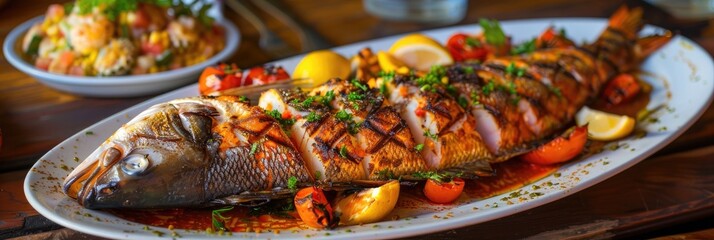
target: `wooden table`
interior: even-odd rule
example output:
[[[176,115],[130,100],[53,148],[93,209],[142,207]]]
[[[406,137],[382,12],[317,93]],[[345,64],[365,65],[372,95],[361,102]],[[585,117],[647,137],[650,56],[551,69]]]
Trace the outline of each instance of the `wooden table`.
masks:
[[[701,230],[696,236],[714,237],[714,216],[714,133],[714,109],[709,108],[698,122],[682,136],[650,158],[620,174],[588,189],[552,203],[511,216],[481,224],[429,235],[421,238],[445,238],[478,237],[500,239],[504,238],[621,237],[651,237]],[[22,191],[23,178],[30,166],[46,152],[66,138],[86,127],[114,113],[150,98],[102,99],[81,97],[57,91],[45,86],[9,65],[3,57],[0,61],[0,125],[3,135],[3,144],[0,153],[0,238],[28,235],[37,238],[55,237],[69,239],[86,236],[55,224],[38,215],[27,202]],[[442,27],[438,25],[390,22],[366,14],[361,1],[325,0],[317,1],[283,0],[276,2],[299,23],[323,38],[325,42],[335,46],[396,34]],[[470,1],[467,17],[458,24],[474,23],[480,18],[510,19],[552,17],[606,17],[624,2],[613,0],[546,0],[537,2],[525,0],[501,0],[496,2],[486,1]],[[714,30],[707,21],[687,21],[674,18],[658,9],[638,1],[627,1],[631,5],[643,5],[646,9],[645,19],[651,23],[675,30],[701,44],[710,53],[714,53]],[[232,12],[225,11],[229,18],[236,22],[242,33],[243,40],[238,51],[231,60],[243,68],[261,64],[273,59],[257,47],[258,34],[254,27]],[[4,38],[13,27],[26,20],[43,13],[47,5],[58,0],[43,0],[31,4],[21,1],[11,1],[0,10],[0,38]],[[300,45],[294,33],[289,28],[264,12],[256,11],[267,23],[269,27],[294,47]]]

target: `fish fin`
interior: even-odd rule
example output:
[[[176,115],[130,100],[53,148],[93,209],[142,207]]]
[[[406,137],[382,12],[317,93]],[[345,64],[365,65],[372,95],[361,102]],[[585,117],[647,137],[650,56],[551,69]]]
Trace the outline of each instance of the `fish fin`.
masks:
[[[636,45],[638,50],[637,55],[639,59],[643,59],[647,57],[660,48],[669,42],[674,36],[674,35],[671,31],[667,31],[663,34],[659,35],[653,35],[640,38],[636,41]]]
[[[495,176],[496,174],[490,163],[486,161],[476,161],[472,162],[455,167],[453,167],[442,170],[442,172],[450,174],[456,174],[460,175],[459,177],[467,179],[475,179],[481,177],[486,177]]]
[[[277,199],[291,198],[294,194],[294,190],[289,189],[285,188],[275,188],[275,189],[264,191],[258,191],[252,192],[248,191],[238,194],[223,197],[215,199],[210,201],[207,205],[212,206],[232,205],[239,206],[244,206],[251,207],[260,206],[268,203],[272,200]]]
[[[611,28],[619,30],[626,34],[630,39],[634,39],[641,28],[642,28],[643,24],[642,20],[643,12],[642,8],[635,8],[631,9],[627,6],[623,5],[610,17],[608,25]]]

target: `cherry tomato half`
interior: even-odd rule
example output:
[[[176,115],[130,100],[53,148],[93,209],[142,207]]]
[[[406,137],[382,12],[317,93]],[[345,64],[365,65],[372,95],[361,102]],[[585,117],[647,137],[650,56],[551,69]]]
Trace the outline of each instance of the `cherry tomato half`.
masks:
[[[290,79],[289,75],[282,67],[278,66],[258,66],[250,69],[247,77],[253,84],[257,85],[270,83],[282,80]]]
[[[450,53],[453,59],[458,62],[469,60],[475,60],[484,61],[488,55],[489,51],[485,48],[483,46],[481,42],[478,38],[461,33],[458,33],[451,36],[448,40],[446,46]]]
[[[610,81],[606,86],[603,92],[603,96],[607,102],[613,105],[617,105],[628,101],[634,98],[641,90],[641,86],[634,77],[630,74],[623,73],[617,76]]]
[[[243,86],[250,83],[243,82],[243,74],[241,69],[235,64],[228,64],[222,63],[217,65],[208,67],[203,71],[199,79],[199,90],[202,95],[207,95],[212,92]]]
[[[335,217],[333,210],[326,198],[322,189],[315,187],[308,187],[302,189],[297,192],[294,201],[295,206],[300,217],[305,224],[311,227],[318,228],[332,228],[336,227],[340,219]]]
[[[465,184],[464,180],[458,178],[454,178],[449,182],[442,182],[432,179],[428,179],[424,188],[424,194],[430,201],[443,204],[450,203],[456,200],[461,194],[464,188]]]
[[[553,140],[541,146],[534,150],[523,155],[521,158],[528,162],[537,164],[546,165],[568,161],[581,153],[587,140],[587,126],[583,126],[579,127],[575,127],[567,136],[560,136]]]

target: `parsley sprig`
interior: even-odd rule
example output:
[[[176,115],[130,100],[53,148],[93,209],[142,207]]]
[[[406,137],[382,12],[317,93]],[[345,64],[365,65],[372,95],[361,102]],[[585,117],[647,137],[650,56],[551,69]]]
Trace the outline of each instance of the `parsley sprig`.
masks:
[[[485,37],[487,43],[495,45],[503,45],[506,41],[506,37],[497,20],[480,19],[479,23],[483,29],[483,33]]]
[[[222,215],[224,213],[233,209],[235,207],[232,206],[219,209],[213,210],[211,214],[212,222],[212,223],[214,230],[231,231],[225,225],[225,220],[231,219],[229,218],[231,217],[226,217]]]

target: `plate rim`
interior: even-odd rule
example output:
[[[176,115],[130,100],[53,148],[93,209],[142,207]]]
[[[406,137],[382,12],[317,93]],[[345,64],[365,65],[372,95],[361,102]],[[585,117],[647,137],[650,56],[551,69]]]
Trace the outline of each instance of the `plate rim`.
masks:
[[[458,217],[451,221],[433,221],[426,225],[422,224],[410,225],[400,228],[389,229],[388,233],[366,232],[358,232],[346,235],[341,234],[328,237],[322,236],[313,236],[313,238],[323,238],[338,239],[342,238],[387,237],[391,238],[412,236],[420,234],[431,233],[477,224],[512,215],[558,200],[588,188],[628,169],[650,156],[675,140],[698,121],[711,104],[714,97],[714,93],[709,95],[700,109],[680,127],[673,132],[671,136],[659,142],[647,151],[642,152],[622,165],[605,171],[596,178],[589,179],[578,183],[564,191],[553,192],[539,198],[535,201],[528,201],[518,204],[519,208],[509,211],[499,211],[477,214],[470,216]],[[39,212],[49,219],[69,228],[94,235],[106,237],[126,237],[119,233],[114,234],[88,228],[75,228],[75,223],[51,214],[47,215],[36,207],[42,204],[29,197],[32,192],[30,188],[30,175],[34,173],[30,171],[26,177],[24,188],[28,201]],[[65,140],[50,151],[54,151],[58,147],[78,137],[87,129],[91,129],[127,112],[148,104],[159,102],[189,88],[194,88],[198,85],[195,83],[155,97],[120,111],[88,127]],[[562,21],[605,22],[606,18],[539,18],[535,19],[522,19],[501,21],[502,23],[521,24],[525,22],[541,21],[545,20],[555,22]],[[688,38],[680,35],[676,37],[689,42],[696,51],[702,52],[707,61],[703,65],[708,65],[710,69],[714,69],[714,62],[711,55],[695,42]],[[393,35],[362,41],[333,48],[334,49],[349,48],[357,45],[364,46],[370,42],[382,40],[408,34]],[[460,25],[419,31],[423,33],[472,26],[473,24]],[[304,55],[300,55],[278,60],[283,61]],[[32,168],[36,168],[42,161],[38,161]],[[40,159],[44,159],[48,152]],[[274,238],[281,236],[270,236]],[[714,78],[709,80],[714,82]],[[388,236],[381,235],[388,234]]]
[[[19,71],[34,77],[39,81],[46,81],[57,84],[83,86],[100,86],[104,87],[109,86],[121,86],[133,84],[150,84],[165,82],[200,71],[211,64],[225,60],[237,51],[242,37],[236,25],[229,20],[221,18],[216,19],[215,23],[225,28],[226,44],[222,50],[210,58],[200,63],[178,69],[149,74],[118,76],[101,77],[93,76],[76,76],[52,73],[40,70],[36,68],[24,60],[14,48],[25,32],[36,23],[43,20],[45,16],[41,15],[32,18],[18,25],[11,30],[3,41],[3,53],[10,64]]]

